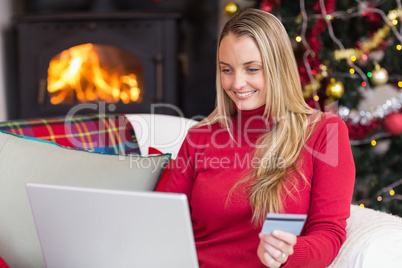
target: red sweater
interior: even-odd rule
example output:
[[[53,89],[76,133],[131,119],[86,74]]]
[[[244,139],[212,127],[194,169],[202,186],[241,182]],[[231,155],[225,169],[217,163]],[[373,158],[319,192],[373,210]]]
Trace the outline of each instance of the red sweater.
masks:
[[[264,267],[256,254],[259,241],[258,235],[262,226],[254,227],[250,222],[252,213],[246,194],[237,187],[226,203],[228,193],[233,186],[247,171],[258,163],[252,159],[253,145],[264,132],[269,131],[269,125],[262,117],[264,107],[252,111],[242,111],[233,117],[232,139],[227,131],[216,124],[190,130],[179,152],[165,190],[169,192],[178,192],[187,194],[190,207],[194,234],[200,267]],[[285,267],[324,267],[329,265],[336,256],[346,236],[346,220],[349,216],[354,183],[355,169],[346,127],[341,119],[333,115],[325,115],[316,126],[315,131],[300,154],[298,162],[310,185],[305,184],[299,175],[295,175],[298,181],[298,192],[292,197],[283,193],[284,213],[308,214],[307,222],[294,248],[294,254],[289,257]]]

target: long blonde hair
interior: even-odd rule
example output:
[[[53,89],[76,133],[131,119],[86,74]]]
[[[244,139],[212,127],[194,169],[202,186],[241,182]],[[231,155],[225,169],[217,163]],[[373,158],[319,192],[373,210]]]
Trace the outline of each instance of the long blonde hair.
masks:
[[[228,128],[228,119],[236,113],[233,102],[222,87],[220,78],[219,49],[222,39],[230,33],[237,37],[246,36],[253,38],[258,47],[261,54],[267,94],[264,117],[272,119],[275,126],[273,130],[262,136],[257,143],[261,145],[255,150],[254,155],[260,159],[260,166],[254,169],[250,175],[246,177],[237,184],[247,183],[249,187],[249,199],[253,212],[252,222],[257,225],[264,220],[268,212],[279,212],[283,210],[280,194],[284,186],[284,178],[288,170],[292,169],[305,178],[296,165],[296,161],[311,131],[308,118],[316,111],[307,105],[304,100],[297,67],[290,41],[286,31],[282,24],[276,17],[269,13],[258,9],[248,9],[237,14],[226,23],[218,39],[216,83],[217,91],[217,105],[214,111],[204,120],[200,122],[199,126],[218,122],[221,126]]]

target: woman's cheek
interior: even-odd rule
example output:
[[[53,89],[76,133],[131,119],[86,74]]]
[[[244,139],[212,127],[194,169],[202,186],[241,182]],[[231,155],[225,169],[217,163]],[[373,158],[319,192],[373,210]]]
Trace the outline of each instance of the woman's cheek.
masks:
[[[223,76],[221,76],[221,82],[222,86],[225,91],[229,91],[231,87],[231,85],[230,81],[227,77]]]

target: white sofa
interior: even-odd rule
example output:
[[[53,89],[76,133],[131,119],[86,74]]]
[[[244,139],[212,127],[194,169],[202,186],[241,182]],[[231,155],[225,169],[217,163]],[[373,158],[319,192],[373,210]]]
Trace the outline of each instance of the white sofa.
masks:
[[[347,222],[346,230],[347,234],[346,240],[336,258],[329,267],[334,268],[391,268],[402,267],[402,218],[367,208],[360,207],[356,205],[351,205],[351,215]]]
[[[64,148],[47,142],[23,138],[0,132],[0,255],[10,267],[34,268],[45,267],[31,212],[25,188],[26,182],[57,184],[98,188],[153,191],[163,166],[169,159],[171,155],[166,154],[143,157],[133,156],[106,155]],[[336,258],[330,267],[397,267],[402,264],[402,218],[365,208],[358,207],[352,205],[347,227],[347,239]],[[157,116],[153,118],[149,115],[127,115],[137,134],[141,151],[146,155],[148,145],[161,151],[176,154],[188,129],[196,122],[190,120],[168,116]],[[176,134],[170,136],[165,133],[170,130],[176,131]],[[148,161],[146,165],[139,165],[139,161]],[[160,126],[160,131],[155,132],[155,125]]]

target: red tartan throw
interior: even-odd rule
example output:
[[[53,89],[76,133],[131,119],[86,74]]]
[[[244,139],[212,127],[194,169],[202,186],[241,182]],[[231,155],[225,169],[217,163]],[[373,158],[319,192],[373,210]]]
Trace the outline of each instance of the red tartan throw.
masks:
[[[30,137],[50,141],[65,147],[86,150],[92,152],[111,154],[122,154],[126,155],[133,154],[140,154],[134,131],[130,123],[123,115],[113,114],[103,115],[95,114],[97,115],[79,116],[75,116],[71,118],[61,117],[8,121],[0,123],[0,130],[18,135]]]

